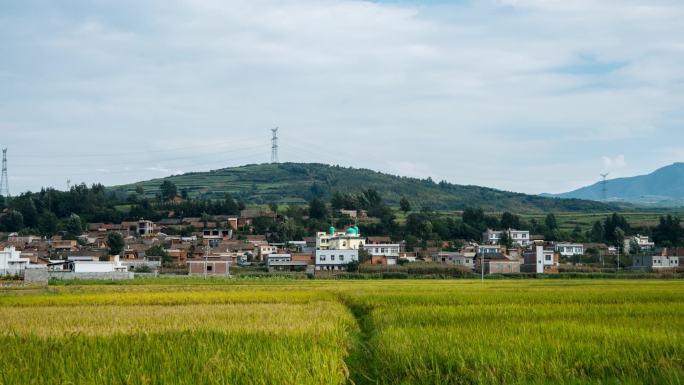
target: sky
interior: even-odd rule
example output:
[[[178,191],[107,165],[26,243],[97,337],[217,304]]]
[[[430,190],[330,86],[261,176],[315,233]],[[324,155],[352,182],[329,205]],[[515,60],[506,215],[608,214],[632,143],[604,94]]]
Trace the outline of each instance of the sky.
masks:
[[[182,173],[270,161],[271,127],[279,127],[279,161],[324,163],[367,168],[394,174],[529,193],[561,193],[598,181],[601,173],[610,172],[609,178],[645,174],[684,158],[684,4],[681,0],[491,0],[476,1],[216,0],[112,0],[66,1],[26,0],[0,2],[0,146],[7,147],[10,190],[13,195],[47,186],[66,190],[67,181],[115,185]]]

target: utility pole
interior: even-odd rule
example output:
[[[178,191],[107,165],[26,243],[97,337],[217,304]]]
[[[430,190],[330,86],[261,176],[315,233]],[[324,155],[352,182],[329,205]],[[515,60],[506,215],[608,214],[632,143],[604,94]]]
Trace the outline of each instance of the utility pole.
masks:
[[[207,270],[208,263],[208,259],[210,252],[211,248],[209,244],[207,244],[206,248],[205,246],[204,265],[204,278],[207,279],[208,273],[208,268]]]
[[[619,273],[620,267],[620,247],[618,244],[617,249],[617,270]]]
[[[481,276],[481,280],[483,284],[484,282],[484,253],[481,252],[480,255],[480,262]]]
[[[8,180],[7,161],[7,147],[1,150],[3,154],[2,163],[2,173],[0,179],[0,196],[11,197],[10,193]]]

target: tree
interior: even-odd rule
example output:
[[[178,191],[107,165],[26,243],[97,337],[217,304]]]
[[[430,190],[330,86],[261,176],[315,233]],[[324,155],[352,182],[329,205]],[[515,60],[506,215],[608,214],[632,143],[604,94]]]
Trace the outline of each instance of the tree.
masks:
[[[120,233],[116,232],[110,232],[107,236],[107,241],[109,255],[121,255],[124,249],[125,243],[123,237]]]
[[[279,206],[277,202],[270,202],[269,205],[270,210],[274,213],[276,213],[278,212],[278,208]]]
[[[313,219],[325,220],[328,214],[327,208],[324,202],[321,199],[315,198],[310,201],[309,207],[309,217]]]
[[[656,243],[662,246],[668,247],[672,247],[684,245],[684,230],[681,225],[680,219],[676,216],[669,215],[661,217],[659,223],[653,231],[653,238]]]
[[[160,187],[161,199],[164,201],[168,201],[174,198],[177,194],[177,188],[175,184],[170,181],[166,180],[160,185]]]
[[[75,214],[71,214],[67,219],[63,221],[62,225],[63,229],[66,233],[66,237],[71,239],[75,239],[76,237],[80,236],[83,230],[83,223],[79,215]]]
[[[7,232],[18,232],[24,228],[24,223],[23,216],[20,211],[12,210],[8,210],[7,212],[0,214],[0,230]]]
[[[500,245],[509,249],[513,246],[513,241],[507,231],[503,231],[503,232],[500,239],[499,244]]]
[[[136,185],[135,192],[139,195],[144,195],[144,190],[142,186],[138,185],[137,187]]]
[[[172,263],[173,259],[171,257],[164,248],[160,245],[155,245],[146,250],[146,256],[150,257],[151,256],[160,258],[160,261],[163,266],[167,266]]]
[[[591,241],[595,242],[600,243],[605,241],[605,230],[601,222],[597,221],[593,224],[592,228],[589,233],[589,237]]]
[[[624,243],[625,233],[620,227],[618,227],[614,230],[614,234],[613,236],[615,244],[618,247],[623,247]]]
[[[50,211],[46,211],[39,216],[38,221],[38,228],[41,234],[46,236],[50,236],[56,233],[58,229],[59,224],[59,220],[55,214]]]
[[[11,206],[22,214],[23,218],[24,226],[34,228],[38,226],[38,212],[34,200],[29,192],[13,199]]]
[[[401,201],[400,199],[400,209],[405,213],[409,213],[407,212],[411,211],[411,205],[409,201],[405,197],[402,197]]]
[[[558,228],[558,226],[556,218],[554,214],[550,213],[546,216],[545,220],[545,224],[547,228],[547,230],[551,231],[559,229]]]
[[[505,212],[502,214],[501,221],[501,228],[506,229],[519,229],[522,227],[520,217],[509,212]]]
[[[623,236],[630,233],[630,226],[626,219],[622,216],[616,213],[614,213],[605,219],[604,224],[604,233],[605,241],[612,244],[616,245],[620,245],[620,241],[616,237],[617,233],[616,231],[618,228],[621,229]]]
[[[231,214],[236,215],[234,214],[239,214],[241,209],[239,208],[238,204],[232,196],[231,194],[227,193],[225,193],[224,198],[224,206],[225,214]]]

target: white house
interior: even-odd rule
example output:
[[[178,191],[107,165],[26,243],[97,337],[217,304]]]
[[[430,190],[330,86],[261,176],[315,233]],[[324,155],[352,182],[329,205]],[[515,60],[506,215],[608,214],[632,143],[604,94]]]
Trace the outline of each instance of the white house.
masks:
[[[316,250],[315,260],[316,270],[323,271],[342,271],[346,270],[348,264],[359,260],[359,249],[348,249],[346,250]]]
[[[48,264],[49,270],[56,271],[69,271],[75,273],[81,273],[85,274],[90,273],[103,273],[124,272],[128,272],[128,267],[123,265],[120,260],[118,255],[114,257],[115,261],[100,261],[96,260],[92,257],[69,257],[67,261],[60,261]]]
[[[532,272],[540,274],[543,273],[557,272],[557,268],[559,264],[553,249],[546,249],[542,246],[537,246],[533,252],[525,253],[524,256],[524,263],[523,267],[526,272]]]
[[[673,269],[679,267],[680,256],[655,256],[639,256],[633,257],[633,263],[632,268],[637,269]]]
[[[643,236],[637,233],[637,235],[624,238],[624,246],[623,250],[627,253],[631,253],[632,244],[637,244],[639,248],[638,252],[651,251],[655,249],[655,243],[650,240],[648,236]]]
[[[519,230],[511,229],[499,231],[495,230],[487,229],[483,234],[483,243],[492,245],[496,245],[500,243],[502,235],[505,233],[507,233],[513,244],[524,247],[528,246],[530,243],[530,232],[525,230]]]
[[[21,252],[17,251],[14,246],[10,246],[2,251],[0,251],[0,276],[7,275],[15,275],[22,274],[31,261],[27,258],[20,258]]]
[[[362,248],[366,251],[373,257],[384,257],[384,259],[388,265],[396,265],[398,260],[401,249],[401,244],[367,244]]]
[[[557,243],[555,246],[555,251],[559,253],[562,256],[566,257],[579,256],[584,255],[584,244],[564,243]]]

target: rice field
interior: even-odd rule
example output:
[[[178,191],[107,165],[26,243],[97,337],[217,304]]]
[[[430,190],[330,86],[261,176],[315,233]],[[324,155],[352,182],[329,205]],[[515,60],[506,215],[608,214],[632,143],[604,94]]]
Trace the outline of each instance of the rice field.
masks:
[[[684,384],[684,283],[677,281],[596,281],[592,280],[514,281],[315,281],[262,282],[237,280],[202,284],[71,285],[37,289],[0,289],[0,384],[472,384]]]

